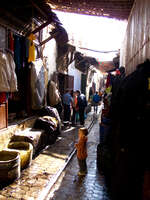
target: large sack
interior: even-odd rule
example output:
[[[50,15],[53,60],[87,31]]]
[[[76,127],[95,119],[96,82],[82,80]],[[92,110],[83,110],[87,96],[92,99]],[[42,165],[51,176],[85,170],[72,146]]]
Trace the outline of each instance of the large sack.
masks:
[[[58,112],[56,108],[49,106],[45,106],[47,107],[43,107],[39,112],[39,115],[42,116],[50,116],[56,118],[58,121],[58,123],[61,123],[60,117]]]
[[[58,121],[57,122],[56,118],[49,116],[42,116],[44,117],[40,117],[35,121],[34,128],[42,129],[49,133],[56,130],[57,129]]]

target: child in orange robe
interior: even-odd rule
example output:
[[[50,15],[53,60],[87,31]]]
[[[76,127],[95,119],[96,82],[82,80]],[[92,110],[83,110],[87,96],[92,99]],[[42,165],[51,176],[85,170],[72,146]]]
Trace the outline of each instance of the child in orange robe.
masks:
[[[87,128],[83,127],[79,129],[78,134],[78,143],[75,144],[75,146],[77,150],[77,157],[80,170],[79,169],[78,175],[86,175],[87,171],[86,159],[87,157],[87,144],[86,146],[87,140],[87,136],[88,132]]]

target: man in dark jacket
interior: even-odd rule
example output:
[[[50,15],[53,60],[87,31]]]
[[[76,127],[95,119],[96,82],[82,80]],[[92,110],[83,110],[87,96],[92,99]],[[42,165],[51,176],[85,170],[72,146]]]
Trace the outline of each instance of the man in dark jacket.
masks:
[[[64,113],[64,121],[70,121],[71,113],[71,108],[73,101],[73,99],[70,93],[71,91],[68,89],[67,89],[65,94],[63,95],[63,99]]]

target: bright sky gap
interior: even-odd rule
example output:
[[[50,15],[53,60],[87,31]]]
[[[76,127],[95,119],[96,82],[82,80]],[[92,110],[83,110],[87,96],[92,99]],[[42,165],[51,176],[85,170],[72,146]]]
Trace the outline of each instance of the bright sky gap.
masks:
[[[127,21],[123,21],[104,17],[91,16],[87,15],[82,15],[71,13],[62,12],[54,10],[64,27],[68,33],[69,37],[69,43],[77,47],[77,50],[83,53],[87,56],[91,56],[96,58],[100,61],[108,61],[112,60],[112,58],[116,56],[116,51],[121,48],[121,45],[123,41],[126,29],[127,23]]]

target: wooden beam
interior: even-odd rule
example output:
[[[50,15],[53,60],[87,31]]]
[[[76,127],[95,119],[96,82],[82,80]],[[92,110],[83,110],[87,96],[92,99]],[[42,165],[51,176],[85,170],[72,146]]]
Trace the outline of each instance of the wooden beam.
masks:
[[[54,37],[50,36],[49,37],[40,43],[39,46],[42,46],[43,45],[53,38]]]
[[[31,32],[34,34],[38,32],[47,26],[52,22],[52,20],[48,20],[48,21],[44,23],[40,26]]]
[[[42,46],[43,45],[52,39],[56,37],[55,36],[58,34],[56,33],[50,36],[46,39],[44,41],[40,42],[39,46]]]

